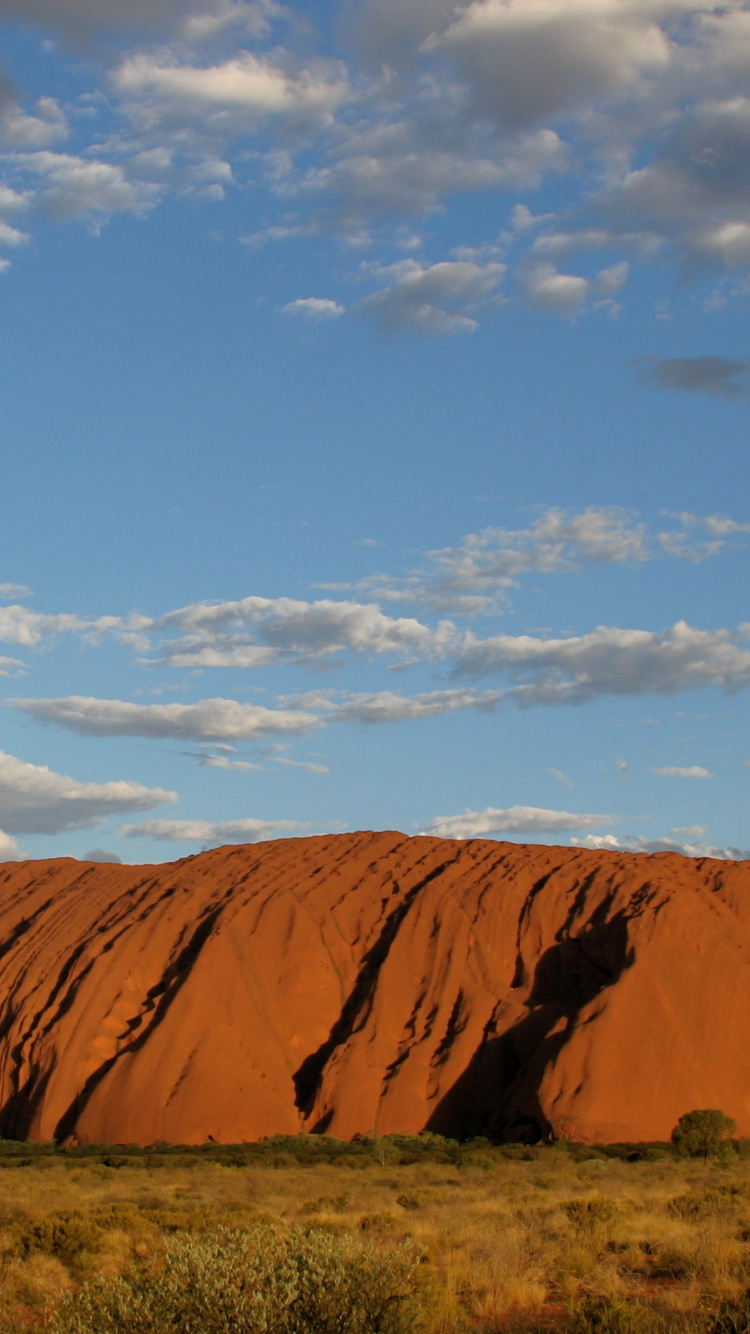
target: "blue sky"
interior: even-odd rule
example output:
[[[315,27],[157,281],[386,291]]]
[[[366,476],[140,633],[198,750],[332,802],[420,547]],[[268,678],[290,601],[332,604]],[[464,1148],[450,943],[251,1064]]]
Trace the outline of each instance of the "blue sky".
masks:
[[[358,0],[290,5],[209,0],[0,0],[0,244],[2,472],[0,851],[6,858],[69,855],[158,862],[222,843],[363,827],[742,857],[748,852],[750,617],[747,604],[750,213],[750,6],[675,0]]]

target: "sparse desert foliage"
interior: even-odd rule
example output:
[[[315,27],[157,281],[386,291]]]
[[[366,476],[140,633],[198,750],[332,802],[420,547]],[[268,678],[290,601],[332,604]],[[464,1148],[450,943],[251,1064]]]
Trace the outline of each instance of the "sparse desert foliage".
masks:
[[[307,1135],[235,1147],[73,1150],[55,1154],[47,1147],[0,1145],[0,1334],[277,1334],[750,1334],[750,1157],[745,1142],[730,1143],[721,1158],[679,1157],[670,1145],[614,1146],[609,1149],[560,1144],[542,1148],[450,1141],[427,1135],[344,1143]]]

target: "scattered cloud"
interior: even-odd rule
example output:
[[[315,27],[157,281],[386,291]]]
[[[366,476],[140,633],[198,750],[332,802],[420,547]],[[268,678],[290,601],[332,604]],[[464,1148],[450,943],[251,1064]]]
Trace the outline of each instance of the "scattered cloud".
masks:
[[[654,558],[654,544],[644,524],[631,511],[613,507],[589,507],[575,514],[555,507],[545,509],[527,528],[511,529],[491,527],[464,537],[458,546],[429,551],[427,564],[401,579],[378,574],[359,583],[381,601],[410,601],[426,604],[431,610],[464,614],[496,613],[505,609],[511,589],[516,588],[523,574],[573,572],[589,564],[637,563]]]
[[[750,395],[750,358],[733,359],[717,356],[706,355],[697,357],[660,357],[654,356],[637,358],[631,364],[639,368],[639,379],[661,390],[677,390],[683,392],[702,393],[731,400],[747,400]]]
[[[750,682],[750,652],[728,630],[703,631],[681,621],[661,632],[601,626],[586,635],[544,639],[528,636],[500,635],[480,640],[468,631],[462,649],[456,656],[454,673],[475,676],[503,674],[525,678],[508,692],[521,707],[581,703],[611,695],[634,696],[652,694],[670,696],[684,691],[714,687],[729,692],[745,688]]]
[[[158,125],[169,127],[185,122],[195,126],[196,119],[206,121],[225,136],[245,132],[270,116],[284,116],[296,121],[308,131],[327,122],[338,105],[347,97],[349,90],[343,67],[337,62],[317,60],[295,74],[263,56],[244,50],[220,64],[203,66],[180,62],[173,58],[165,61],[144,52],[126,57],[111,77],[115,91],[137,101],[131,105],[135,114],[152,131]]]
[[[59,221],[86,221],[95,232],[114,215],[124,213],[142,217],[160,201],[161,189],[157,183],[129,178],[122,167],[108,162],[48,151],[39,151],[16,156],[15,165],[41,180],[41,188],[37,197],[37,207]]]
[[[325,55],[323,35],[309,30],[300,58],[299,15],[272,0],[97,0],[0,0],[0,18],[39,25],[77,42],[96,36],[88,51],[116,53],[108,70],[101,59],[90,59],[92,128],[78,155],[55,152],[75,115],[48,94],[26,109],[6,79],[0,89],[0,138],[31,202],[61,220],[84,219],[95,231],[117,212],[143,216],[169,195],[220,200],[229,183],[261,189],[269,219],[261,233],[266,240],[341,232],[354,244],[378,244],[383,222],[397,246],[418,218],[437,212],[455,195],[503,191],[512,222],[505,257],[477,262],[484,243],[473,239],[473,252],[398,271],[383,258],[369,269],[384,285],[356,307],[387,331],[406,328],[427,334],[469,332],[496,304],[506,261],[529,301],[540,309],[565,316],[613,302],[627,278],[627,261],[659,253],[689,275],[706,270],[741,274],[750,268],[750,105],[746,85],[750,46],[750,20],[743,0],[707,4],[700,0],[533,0],[368,0],[351,7],[336,42],[343,60]],[[564,197],[557,214],[532,211],[517,195],[555,178]],[[608,263],[596,273],[571,273],[556,267],[563,256],[606,250]],[[715,380],[669,385],[731,396],[739,389],[736,372]],[[655,377],[680,376],[668,358]],[[474,263],[480,273],[461,272],[460,265]],[[88,123],[78,114],[77,136]]]
[[[654,839],[650,840],[640,835],[617,837],[613,835],[598,836],[589,835],[583,838],[572,837],[570,841],[575,846],[633,853],[656,854],[666,852],[673,852],[687,857],[742,861],[750,859],[750,850],[737,847],[708,845],[700,842],[682,841],[672,838]],[[673,833],[681,832],[674,829]]]
[[[0,599],[2,601],[31,596],[33,591],[25,585],[6,582],[7,583],[0,583]]]
[[[308,298],[299,298],[285,305],[282,309],[283,314],[293,317],[301,317],[312,323],[318,323],[338,318],[345,313],[345,307],[332,299],[310,297]]]
[[[295,734],[307,732],[319,725],[316,715],[298,710],[275,710],[222,698],[208,699],[192,704],[135,704],[125,701],[71,696],[58,699],[19,699],[6,701],[10,706],[43,722],[55,724],[85,735],[96,736],[133,736],[157,738],[246,740],[280,733]]]
[[[716,775],[711,771],[701,766],[695,765],[686,767],[674,766],[657,768],[653,771],[660,776],[673,776],[686,778],[703,779],[714,778]]]
[[[692,839],[701,838],[707,833],[707,827],[703,825],[694,825],[685,827],[676,827],[670,828],[669,833],[676,838]]]
[[[525,806],[514,806],[506,809],[487,808],[483,811],[465,811],[462,815],[437,817],[426,825],[422,833],[438,837],[460,839],[482,837],[499,833],[551,833],[564,832],[576,829],[587,829],[612,823],[615,817],[609,815],[572,813]]]
[[[5,677],[12,677],[24,675],[26,669],[24,664],[21,660],[5,656],[0,656],[0,676]]]
[[[572,791],[575,785],[572,779],[568,774],[561,770],[556,768],[550,768],[549,771],[562,785]]]
[[[437,716],[469,709],[485,713],[495,712],[502,698],[502,692],[495,691],[477,692],[465,689],[447,689],[434,691],[407,697],[389,691],[351,696],[346,702],[331,707],[329,718],[331,722],[354,722],[368,724],[385,723]]]
[[[425,50],[439,52],[451,59],[466,82],[479,113],[492,117],[511,130],[584,107],[602,97],[614,98],[637,85],[645,75],[663,72],[670,63],[670,39],[658,21],[669,12],[666,3],[603,5],[600,0],[579,0],[575,3],[529,4],[527,0],[475,0],[459,10],[446,27],[441,26],[422,43]]]
[[[327,599],[309,602],[287,598],[250,597],[233,602],[193,604],[169,613],[152,623],[155,631],[183,630],[182,638],[162,643],[159,654],[175,666],[261,666],[284,656],[313,659],[347,650],[372,654],[426,655],[440,651],[441,644],[450,636],[451,630],[433,630],[413,618],[389,618],[375,604]]]
[[[363,300],[353,309],[373,320],[383,333],[391,333],[406,329],[431,334],[451,334],[475,332],[481,314],[498,307],[496,290],[505,276],[506,265],[496,262],[481,264],[469,261],[445,261],[427,266],[414,259],[405,259],[389,266],[368,266],[368,276],[384,280],[387,285]]]
[[[69,128],[66,116],[56,99],[49,97],[42,97],[37,101],[33,114],[25,113],[22,108],[11,101],[0,107],[0,144],[5,148],[28,150],[43,148],[67,137]]]
[[[160,788],[149,788],[137,782],[122,780],[103,783],[81,782],[69,776],[56,773],[45,766],[34,765],[0,751],[0,826],[8,833],[41,833],[52,834],[99,824],[111,817],[138,811],[149,811],[163,804],[177,801],[177,794]]]
[[[199,820],[155,820],[138,824],[121,826],[118,831],[120,836],[128,838],[151,838],[173,842],[196,842],[206,846],[214,846],[232,843],[254,843],[309,830],[309,824],[290,820],[274,821],[247,818],[231,821],[216,822]]]

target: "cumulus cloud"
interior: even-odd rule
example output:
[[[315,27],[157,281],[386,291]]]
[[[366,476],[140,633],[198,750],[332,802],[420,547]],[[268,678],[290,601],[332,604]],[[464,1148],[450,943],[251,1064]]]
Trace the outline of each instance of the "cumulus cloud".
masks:
[[[478,692],[462,689],[447,689],[434,691],[407,697],[388,691],[367,695],[354,695],[344,703],[332,706],[329,720],[335,722],[352,722],[368,724],[385,723],[438,716],[468,709],[485,713],[494,712],[502,698],[502,692],[494,691]]]
[[[590,283],[586,278],[560,272],[548,261],[528,266],[523,273],[522,278],[523,287],[531,304],[540,309],[563,315],[571,315],[578,311],[589,295]]]
[[[508,809],[488,808],[483,811],[466,811],[461,815],[437,817],[427,824],[421,833],[444,838],[462,839],[482,837],[499,833],[553,833],[592,828],[612,823],[615,817],[601,814],[582,814],[516,805]]]
[[[38,645],[45,639],[63,632],[78,632],[87,630],[91,623],[84,621],[76,615],[63,613],[51,615],[36,612],[18,604],[0,607],[0,642],[15,644],[26,647],[33,647]],[[14,585],[4,585],[13,596]]]
[[[128,56],[112,74],[114,90],[129,98],[139,121],[150,129],[160,124],[168,128],[185,121],[193,125],[198,118],[223,135],[238,134],[273,116],[283,116],[308,128],[326,123],[349,91],[341,64],[319,60],[296,73],[289,72],[269,59],[245,50],[221,64],[200,66],[171,59],[165,62],[147,53]]]
[[[309,824],[289,820],[273,821],[247,818],[230,821],[216,822],[200,820],[155,820],[137,824],[121,826],[118,832],[120,836],[128,838],[151,838],[173,842],[197,842],[207,846],[234,843],[253,843],[265,841],[276,837],[309,829]]]
[[[160,805],[177,801],[177,794],[160,788],[149,788],[137,782],[122,780],[103,783],[81,782],[69,776],[57,773],[44,766],[34,765],[0,751],[0,827],[11,833],[55,833],[99,824],[113,816],[154,809]]]
[[[680,777],[698,779],[708,779],[716,776],[713,772],[702,766],[694,765],[692,766],[671,766],[657,768],[653,771],[660,776]]]
[[[315,658],[349,650],[360,653],[395,654],[405,657],[438,653],[454,632],[450,625],[434,630],[415,619],[387,617],[375,604],[325,599],[309,602],[287,598],[271,599],[252,596],[237,601],[195,604],[170,612],[152,624],[155,631],[183,630],[179,639],[165,641],[160,648],[161,657],[177,666],[264,666],[280,657]]]
[[[282,309],[283,314],[294,317],[302,317],[308,321],[318,323],[339,317],[345,313],[345,307],[332,299],[311,297],[309,298],[299,298],[286,304]]]
[[[454,108],[450,91],[437,84],[433,88],[433,108],[425,104],[424,86],[417,115],[341,127],[333,162],[328,160],[299,176],[285,177],[282,191],[313,211],[302,229],[339,231],[354,238],[367,236],[373,223],[402,216],[409,218],[428,216],[440,207],[442,199],[469,192],[539,187],[546,175],[563,172],[568,168],[569,147],[555,131],[547,127],[510,137],[500,136],[488,145],[486,135],[467,136],[453,121]]]
[[[681,621],[661,632],[601,626],[588,634],[561,639],[500,635],[481,640],[468,633],[463,648],[456,658],[456,673],[479,676],[502,673],[526,679],[508,691],[520,706],[578,704],[606,696],[658,694],[668,696],[689,690],[715,687],[730,693],[750,685],[750,653],[727,630],[703,631]]]
[[[429,215],[458,193],[532,189],[552,176],[566,175],[566,198],[558,217],[537,215],[512,196],[513,236],[503,238],[523,292],[541,310],[564,315],[613,304],[628,275],[624,255],[660,252],[686,266],[739,270],[750,267],[750,97],[750,20],[743,0],[507,0],[371,0],[351,8],[338,36],[351,43],[347,64],[320,56],[295,57],[296,39],[284,45],[275,28],[294,23],[295,14],[273,0],[127,0],[0,0],[0,15],[79,36],[120,32],[117,63],[96,91],[97,127],[78,157],[50,151],[68,131],[64,110],[49,96],[24,111],[6,80],[0,90],[0,127],[15,168],[43,208],[62,220],[82,217],[95,229],[115,213],[145,214],[170,192],[219,200],[228,182],[261,184],[281,210],[263,230],[265,239],[340,231],[359,244],[374,241],[380,223]],[[453,256],[408,272],[382,272],[383,287],[358,304],[383,327],[442,333],[469,332],[498,299],[499,276],[460,250]],[[611,251],[610,262],[596,273],[578,274],[557,267],[563,256],[600,249]],[[454,266],[474,262],[484,276],[463,274]],[[264,138],[248,153],[246,138],[261,131]],[[121,33],[139,37],[123,50]]]
[[[10,102],[0,108],[0,144],[6,148],[30,150],[44,148],[67,137],[69,128],[66,116],[56,99],[49,97],[41,97],[36,103],[33,114],[27,113],[16,103]]]
[[[639,368],[639,378],[658,389],[694,393],[703,393],[731,400],[747,399],[750,395],[750,358],[733,359],[710,355],[694,357],[645,357],[636,359],[632,364]]]
[[[114,852],[99,848],[94,848],[83,854],[81,860],[100,863],[122,864],[122,859]]]
[[[649,839],[641,835],[626,836],[619,838],[613,835],[596,836],[589,835],[583,838],[572,837],[570,841],[575,846],[633,853],[656,854],[666,852],[673,852],[687,857],[742,861],[750,859],[750,849],[728,846],[715,846],[700,842],[682,841],[673,838]],[[670,832],[689,834],[688,830],[682,831],[674,830]]]
[[[506,265],[496,262],[481,264],[469,261],[446,261],[427,266],[414,259],[406,259],[393,265],[370,268],[369,275],[386,280],[387,285],[358,304],[355,310],[373,320],[384,333],[406,329],[435,334],[450,334],[474,332],[478,326],[478,316],[489,309],[496,309],[498,302],[496,291],[506,272]]]
[[[187,739],[251,739],[281,733],[294,734],[307,732],[318,726],[318,718],[313,714],[299,710],[276,710],[223,698],[207,699],[194,704],[161,704],[141,705],[124,701],[73,696],[59,699],[19,699],[6,701],[10,706],[32,716],[39,721],[55,724],[85,735],[102,736],[132,736]]]
[[[84,220],[95,230],[115,214],[128,213],[142,218],[158,201],[161,193],[159,185],[146,181],[129,179],[121,166],[100,160],[92,160],[73,155],[42,151],[17,155],[14,163],[40,179],[41,185],[37,203],[41,209],[60,221]]]
[[[466,79],[479,110],[512,127],[529,124],[579,106],[588,106],[595,97],[622,94],[645,74],[665,69],[670,59],[670,42],[658,19],[680,5],[612,3],[608,0],[476,0],[462,8],[450,26],[428,37],[423,47],[450,56]]]
[[[642,563],[665,553],[696,560],[717,552],[728,538],[745,530],[745,526],[722,516],[705,518],[685,513],[675,516],[677,527],[651,534],[636,514],[618,507],[590,507],[577,513],[553,507],[545,510],[527,527],[515,530],[492,527],[465,536],[458,546],[429,551],[427,564],[404,578],[391,578],[386,575],[370,576],[357,585],[382,601],[415,601],[436,610],[466,615],[501,612],[507,604],[509,593],[526,573],[555,573],[576,571],[588,565]],[[702,528],[708,532],[710,544],[694,536]]]
[[[0,830],[0,862],[5,862],[19,860],[23,858],[18,843],[14,838]]]

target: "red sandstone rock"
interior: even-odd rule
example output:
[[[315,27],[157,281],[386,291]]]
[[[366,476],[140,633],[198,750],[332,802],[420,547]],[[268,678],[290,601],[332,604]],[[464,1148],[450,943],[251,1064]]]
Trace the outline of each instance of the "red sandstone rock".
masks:
[[[696,1107],[719,1106],[750,1136],[750,864],[471,840],[464,842],[367,832],[217,849],[173,864],[135,867],[60,860],[0,865],[0,1135],[99,1142],[234,1142],[309,1129],[340,1136],[429,1129],[455,1135],[487,1133],[534,1139],[551,1133],[592,1142],[667,1138],[680,1115]]]

